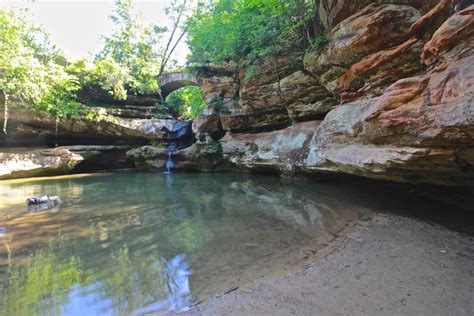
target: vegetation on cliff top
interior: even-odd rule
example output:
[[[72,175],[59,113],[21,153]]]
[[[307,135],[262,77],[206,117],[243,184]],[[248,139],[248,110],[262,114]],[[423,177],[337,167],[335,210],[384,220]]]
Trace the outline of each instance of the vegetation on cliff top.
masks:
[[[91,91],[108,94],[117,100],[125,100],[129,94],[155,94],[159,92],[156,76],[165,70],[166,65],[173,67],[174,62],[170,57],[177,43],[182,38],[172,35],[166,42],[163,37],[167,28],[156,25],[144,25],[140,23],[140,16],[135,13],[132,0],[116,0],[115,8],[110,17],[115,26],[114,32],[104,39],[103,49],[93,57],[92,64],[84,59],[71,64],[60,50],[51,43],[46,32],[29,22],[28,15],[24,10],[0,9],[0,83],[0,93],[4,94],[5,117],[3,129],[5,133],[8,115],[8,106],[9,98],[14,97],[32,104],[39,110],[44,110],[59,119],[66,116],[90,114],[86,107],[80,103],[86,101],[81,96]],[[184,21],[183,12],[187,9],[186,0],[173,1],[167,10],[173,17],[173,34],[178,33]],[[191,97],[189,91],[180,93],[187,96],[182,100],[195,100],[196,93]],[[179,103],[179,108],[186,112],[188,107]],[[192,111],[186,116],[193,116]]]
[[[273,56],[284,48],[293,47],[306,47],[311,45],[318,28],[316,16],[316,0],[296,0],[292,1],[280,0],[217,0],[213,1],[200,1],[195,12],[187,21],[188,37],[188,42],[191,52],[190,61],[195,62],[220,61],[227,61],[232,60],[238,62],[243,58],[254,60],[259,57]]]

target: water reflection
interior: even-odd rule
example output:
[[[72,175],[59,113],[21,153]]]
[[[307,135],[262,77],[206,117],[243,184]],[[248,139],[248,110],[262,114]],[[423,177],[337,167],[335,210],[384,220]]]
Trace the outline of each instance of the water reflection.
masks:
[[[1,308],[14,314],[74,314],[84,306],[93,314],[137,314],[184,310],[195,300],[222,292],[266,273],[300,261],[305,247],[315,248],[333,228],[344,225],[348,206],[326,196],[315,202],[313,193],[300,186],[286,186],[271,178],[234,175],[178,175],[126,174],[96,177],[52,179],[28,182],[0,182],[0,193],[15,192],[19,199],[0,206],[1,243],[0,248],[0,280]],[[25,198],[46,193],[59,196],[63,201],[60,213],[45,212],[28,213],[24,204]]]
[[[0,310],[7,315],[57,314],[102,315],[156,314],[186,310],[194,301],[223,292],[259,277],[269,275],[305,261],[309,254],[314,253],[340,229],[359,215],[387,205],[387,201],[363,188],[358,191],[337,186],[302,183],[285,183],[273,177],[226,174],[217,175],[179,174],[118,174],[80,178],[44,179],[40,181],[0,182],[0,197],[8,197],[10,192],[17,196],[0,205]],[[60,212],[28,213],[24,204],[25,198],[45,194],[58,195],[63,201]],[[389,195],[390,201],[400,201],[402,209],[409,209],[402,200]]]
[[[189,276],[191,275],[185,254],[179,254],[168,262],[161,257],[161,261],[164,267],[163,274],[167,282],[168,292],[168,297],[164,300],[158,301],[138,309],[132,312],[131,315],[140,315],[161,312],[183,312],[189,310],[192,303],[189,281]]]

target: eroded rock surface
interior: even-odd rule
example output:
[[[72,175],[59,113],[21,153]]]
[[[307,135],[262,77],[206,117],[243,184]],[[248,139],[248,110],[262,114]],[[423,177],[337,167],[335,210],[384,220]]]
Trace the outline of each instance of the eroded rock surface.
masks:
[[[174,165],[171,171],[212,171],[217,169],[221,169],[222,157],[222,145],[218,142],[214,142],[210,144],[195,144],[189,147],[172,153],[171,158],[167,148],[161,147],[146,146],[128,151],[127,153],[127,157],[133,160],[137,169],[143,171],[167,171],[166,164],[170,157]]]
[[[438,0],[323,0],[319,2],[319,15],[324,26],[329,29],[334,27],[339,23],[370,4],[376,3],[383,4],[403,4],[412,6],[424,14],[434,7],[438,2]]]
[[[104,171],[133,168],[134,164],[132,160],[127,157],[126,152],[131,148],[128,146],[66,146],[62,147],[45,149],[17,149],[13,148],[0,151],[0,180],[34,177],[63,175],[73,173]]]
[[[95,109],[98,115],[98,119],[79,118],[61,119],[57,126],[54,118],[44,113],[35,111],[26,105],[16,104],[10,104],[9,111],[7,134],[0,133],[0,147],[37,146],[46,146],[79,144],[96,145],[144,145],[150,140],[155,140],[163,142],[170,142],[176,138],[173,132],[174,127],[181,123],[174,119],[161,119],[149,118],[154,115],[152,109],[143,109],[137,110],[133,108],[101,110]],[[0,111],[0,121],[3,122],[4,111]]]
[[[241,71],[239,96],[226,106],[228,113],[212,112],[212,121],[201,117],[199,132],[214,131],[221,122],[223,130],[229,132],[221,139],[222,157],[215,168],[273,171],[283,173],[340,173],[394,181],[455,185],[474,185],[474,53],[474,5],[453,15],[443,23],[439,23],[452,13],[455,3],[447,1],[434,2],[398,1],[391,4],[376,4],[364,5],[338,24],[331,33],[333,38],[324,50],[306,55],[301,69],[301,59],[295,57],[292,65],[281,66],[280,72],[271,72],[271,62],[263,63],[252,71],[259,75],[254,78],[245,76],[248,70]]]
[[[0,180],[9,179],[33,177],[44,176],[49,176],[66,174],[73,170],[74,167],[84,160],[83,157],[66,149],[58,148],[53,149],[48,149],[33,151],[28,151],[16,153],[0,153]]]

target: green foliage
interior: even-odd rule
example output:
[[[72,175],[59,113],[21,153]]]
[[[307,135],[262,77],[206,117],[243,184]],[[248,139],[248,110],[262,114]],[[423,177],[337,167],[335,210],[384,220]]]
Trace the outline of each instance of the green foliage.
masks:
[[[306,45],[310,37],[314,32],[314,28],[311,24],[315,16],[315,1],[299,0],[292,1],[280,0],[217,0],[215,1],[200,1],[196,10],[191,18],[187,20],[188,36],[188,42],[191,52],[191,61],[198,62],[231,60],[238,61],[243,57],[257,58],[276,54],[284,47]]]
[[[220,142],[216,141],[215,141],[209,144],[209,152],[212,154],[221,154],[223,151],[222,144]]]
[[[58,119],[63,116],[70,115],[79,112],[79,105],[73,101],[74,96],[79,87],[78,78],[69,74],[64,70],[64,57],[49,41],[48,36],[40,29],[30,24],[24,14],[18,14],[11,10],[0,9],[0,64],[0,90],[4,91],[6,98],[4,106],[6,119],[8,111],[7,106],[8,96],[11,95],[34,104],[40,109],[47,111]],[[7,118],[4,122],[4,133],[7,129]]]
[[[115,10],[110,18],[116,25],[116,31],[104,40],[104,46],[91,65],[83,59],[68,65],[65,56],[50,43],[47,35],[39,28],[29,23],[25,12],[17,12],[12,10],[0,9],[0,93],[5,94],[4,113],[5,111],[4,132],[7,132],[8,104],[9,96],[13,96],[55,116],[57,120],[66,116],[85,115],[91,119],[93,115],[77,101],[81,91],[94,90],[102,90],[110,94],[115,100],[125,100],[128,93],[155,93],[159,91],[156,76],[159,70],[159,50],[157,46],[164,29],[154,25],[144,26],[139,23],[141,17],[133,13],[132,0],[117,0]]]
[[[162,144],[160,140],[152,139],[154,140],[150,140],[149,144],[151,145],[149,146],[156,147],[162,147]]]
[[[249,148],[249,152],[250,154],[255,155],[258,151],[258,146],[255,144],[251,144]]]
[[[157,113],[152,116],[156,119],[166,119],[167,117],[165,114],[161,113]]]
[[[312,41],[311,47],[316,50],[322,50],[327,44],[331,39],[332,38],[328,35],[324,34],[317,37]]]
[[[215,108],[216,112],[220,112],[223,106],[223,101],[221,97],[217,96],[212,96],[214,97],[210,98],[209,103],[211,105]]]
[[[126,70],[119,64],[111,58],[107,58],[105,59],[97,60],[86,78],[88,84],[97,86],[106,91],[111,95],[117,100],[126,100],[127,96],[127,91],[124,86],[125,82],[127,82],[128,74]]]
[[[60,258],[52,252],[42,250],[36,252],[32,260],[25,266],[13,266],[8,272],[9,283],[7,288],[0,291],[0,305],[4,308],[3,312],[7,315],[36,315],[41,308],[45,305],[43,301],[48,300],[49,304],[59,305],[68,301],[68,293],[73,286],[80,281],[83,275],[82,265],[84,265],[78,257]]]
[[[186,119],[193,119],[202,113],[206,105],[203,99],[201,89],[198,87],[191,86],[187,87],[184,87],[173,92],[167,97],[166,102],[167,106],[173,111],[177,112],[179,117]]]
[[[116,0],[114,10],[110,18],[116,27],[112,35],[104,38],[104,46],[100,52],[95,56],[95,64],[97,68],[106,68],[111,67],[116,71],[116,75],[120,75],[120,81],[114,74],[113,84],[106,83],[107,88],[113,86],[112,90],[106,89],[118,95],[122,95],[127,90],[136,94],[154,93],[158,92],[158,88],[156,77],[159,72],[159,60],[160,54],[156,47],[160,40],[165,29],[155,25],[144,25],[140,23],[141,16],[135,13],[132,0]]]

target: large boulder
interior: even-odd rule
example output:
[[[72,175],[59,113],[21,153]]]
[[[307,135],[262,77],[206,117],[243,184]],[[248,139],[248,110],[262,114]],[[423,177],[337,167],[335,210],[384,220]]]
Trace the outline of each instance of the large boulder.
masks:
[[[187,148],[173,152],[171,156],[167,148],[161,147],[146,146],[134,149],[127,152],[127,157],[133,160],[137,169],[143,171],[167,171],[167,161],[170,160],[174,163],[170,171],[212,171],[217,169],[222,161],[222,145],[218,142],[212,142],[208,144],[195,144]]]
[[[83,157],[66,149],[60,148],[53,149],[47,149],[34,151],[12,152],[0,152],[0,180],[32,177],[45,176],[50,176],[67,174],[73,170],[73,168],[85,159]]]
[[[304,169],[305,160],[309,153],[309,144],[313,137],[315,131],[321,122],[319,121],[311,121],[296,124],[283,130],[255,134],[229,133],[221,140],[224,158],[230,168],[235,170],[244,169],[259,171],[282,173],[293,173]]]
[[[13,148],[0,150],[0,180],[34,177],[64,175],[72,173],[81,173],[101,171],[108,171],[134,168],[133,161],[126,157],[126,152],[131,148],[127,146],[69,146],[45,149],[31,150]]]

